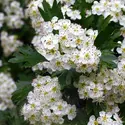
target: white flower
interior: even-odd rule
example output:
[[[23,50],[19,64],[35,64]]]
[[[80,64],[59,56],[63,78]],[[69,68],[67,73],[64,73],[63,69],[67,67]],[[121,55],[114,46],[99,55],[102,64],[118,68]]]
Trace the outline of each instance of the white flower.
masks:
[[[4,14],[2,13],[0,13],[0,29],[3,25],[4,21]]]
[[[69,6],[74,4],[75,2],[75,0],[63,0],[64,4],[65,2],[67,6],[68,5]]]
[[[125,16],[121,16],[119,20],[120,26],[121,24],[124,28],[125,26],[125,22],[124,24],[125,20]]]
[[[122,10],[124,10],[125,6],[123,2],[124,1],[118,0],[114,0],[116,1],[110,0],[101,0],[98,2],[99,1],[94,1],[94,4],[92,6],[92,14],[97,15],[103,15],[105,18],[109,16],[112,16],[112,19],[109,21],[119,22],[119,24],[125,27],[125,23],[124,22],[125,18]]]
[[[123,60],[122,58],[118,64],[118,69],[121,70],[125,71],[125,59],[123,57]]]
[[[73,120],[76,116],[76,106],[74,104],[72,107],[68,107],[70,108],[68,114],[68,118],[69,120]]]
[[[99,113],[100,117],[97,118],[97,122],[98,120],[99,124],[106,125],[106,124],[109,125],[114,121],[111,119],[112,115],[110,112],[107,113],[103,111],[102,111],[100,112]]]
[[[17,40],[17,36],[13,35],[11,35],[9,36],[7,32],[3,31],[1,34],[1,46],[3,47],[3,51],[5,55],[5,56],[9,56],[11,54],[15,51],[16,51],[16,50],[18,47],[23,45],[24,44],[20,42],[22,41]]]
[[[125,61],[123,61],[121,65],[121,62],[118,63],[118,66],[121,66],[116,69],[112,70],[104,69],[106,70],[101,70],[101,72],[97,74],[91,73],[89,76],[89,77],[81,75],[78,84],[78,86],[76,86],[78,89],[79,97],[82,99],[89,98],[93,99],[93,101],[99,102],[106,101],[106,104],[110,107],[115,104],[120,103],[122,103],[125,99],[123,92],[124,94],[125,89],[124,84],[125,86],[124,77],[125,77],[124,73],[125,69],[121,67],[124,67],[125,63],[124,63]],[[115,110],[114,108],[114,110],[113,113]]]
[[[1,73],[0,74],[0,101],[1,99],[0,104],[0,110],[4,111],[5,110],[8,108],[13,108],[14,106],[12,100],[11,101],[12,93],[16,90],[16,86],[15,83],[12,78],[11,78],[9,74]]]
[[[34,88],[33,92],[29,92],[27,99],[28,100],[28,104],[26,104],[23,106],[22,113],[24,115],[24,119],[27,120],[29,120],[31,124],[35,124],[34,125],[39,121],[39,123],[47,125],[51,125],[55,123],[56,124],[63,124],[64,120],[64,118],[63,117],[67,115],[70,120],[72,120],[75,118],[76,114],[76,108],[74,105],[72,106],[65,101],[62,100],[62,95],[60,90],[60,86],[58,82],[58,78],[57,77],[51,78],[50,76],[46,76],[42,77],[43,76],[38,76],[35,80],[34,78],[32,85]]]
[[[87,125],[98,125],[99,124],[94,115],[92,115],[89,119],[89,121]]]
[[[93,6],[92,7],[92,14],[94,14],[101,15],[104,11],[104,10],[103,6],[96,1],[95,1]]]
[[[63,32],[67,31],[70,27],[71,25],[71,21],[67,19],[63,20],[65,19],[62,19],[58,20],[58,21],[55,25],[55,29],[58,30],[60,31],[58,32]]]
[[[113,118],[117,121],[113,122],[116,124],[113,125],[123,125],[123,123],[121,119],[119,118],[118,114],[115,113],[113,116]]]
[[[9,5],[4,8],[4,10],[6,14],[5,19],[5,23],[6,21],[7,26],[13,29],[14,29],[17,28],[15,29],[21,28],[24,23],[23,21],[24,15],[23,10],[20,5],[20,3],[16,1],[12,1]]]
[[[92,98],[98,98],[103,96],[103,86],[100,84],[95,85],[94,83],[90,83],[90,88],[91,88],[89,92],[89,96]]]
[[[0,68],[2,65],[2,60],[0,60]]]
[[[87,3],[91,3],[95,0],[86,0]]]
[[[50,21],[45,23],[45,24],[43,27],[43,34],[39,34],[39,36],[35,36],[32,42],[38,52],[42,55],[49,61],[47,65],[41,67],[41,69],[46,68],[47,68],[48,71],[51,72],[58,70],[60,71],[64,69],[77,68],[75,69],[79,72],[90,72],[94,70],[95,71],[97,70],[97,66],[99,62],[101,54],[101,53],[94,45],[94,40],[96,39],[98,32],[91,29],[87,30],[82,28],[81,26],[77,24],[71,23],[71,21],[67,19],[61,19],[57,21],[57,18],[55,17]],[[40,69],[38,66],[37,64],[37,69]],[[56,29],[56,33],[52,33],[55,31]]]
[[[118,105],[108,105],[107,108],[107,112],[111,112],[113,114],[118,113],[120,111],[120,107],[119,109]]]
[[[50,50],[54,48],[57,48],[58,50],[58,37],[57,37],[52,34],[50,34],[46,36],[43,36],[41,39],[42,44],[45,49],[49,49]]]
[[[100,113],[99,111],[99,116],[96,120],[96,118],[93,114],[89,119],[89,121],[87,125],[123,125],[123,123],[119,117],[118,114],[114,114],[114,115],[109,112],[107,112],[101,111]]]
[[[68,17],[70,17],[72,20],[81,19],[80,11],[76,10],[73,10],[69,8],[66,13]]]
[[[64,5],[61,9],[62,12],[65,18],[66,11],[67,12],[69,8],[69,6],[68,5]]]

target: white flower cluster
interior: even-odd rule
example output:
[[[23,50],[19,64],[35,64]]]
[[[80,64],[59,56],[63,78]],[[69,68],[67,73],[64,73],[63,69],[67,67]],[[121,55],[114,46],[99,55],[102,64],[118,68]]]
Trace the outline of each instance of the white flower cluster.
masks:
[[[20,5],[20,2],[16,1],[12,1],[4,0],[6,1],[3,1],[0,3],[4,6],[2,6],[2,10],[4,11],[1,16],[1,13],[0,16],[0,25],[1,27],[1,22],[5,21],[4,22],[8,25],[7,26],[12,29],[16,29],[21,28],[24,23],[23,21],[24,15],[23,9]]]
[[[118,22],[124,27],[125,27],[125,17],[124,13],[125,9],[125,5],[123,1],[121,0],[101,0],[98,2],[99,1],[94,1],[94,4],[92,6],[92,14],[97,15],[103,15],[105,18],[110,15],[111,17],[112,15],[112,17],[111,21]]]
[[[118,113],[119,112],[118,103],[123,103],[125,100],[125,41],[124,39],[123,42],[120,49],[119,47],[117,50],[121,55],[117,63],[118,67],[112,70],[110,69],[102,69],[101,72],[97,73],[98,74],[92,73],[88,76],[83,75],[81,76],[80,77],[79,82],[78,84],[74,84],[78,89],[79,97],[82,99],[90,98],[95,102],[103,102],[105,103],[107,107],[106,106],[106,111],[111,113],[114,114]],[[98,125],[122,125],[122,122],[118,123],[116,123],[117,119],[114,123],[114,121],[111,121],[111,123],[106,123],[108,122],[107,120],[104,124],[103,121],[94,120],[96,119],[92,117],[93,119],[90,118],[90,123],[89,121],[88,125],[94,125],[94,123]],[[114,117],[113,115],[113,119],[115,119]]]
[[[3,6],[5,6],[9,4],[12,0],[3,0],[5,1],[1,0],[0,0],[0,4]]]
[[[8,27],[13,28],[11,29],[15,28],[13,29],[17,28],[15,29],[20,28],[21,28],[24,23],[22,19],[24,18],[24,15],[23,10],[20,6],[20,3],[16,1],[14,1],[9,4],[11,5],[6,6],[4,10],[5,12],[6,17],[5,15],[5,21]]]
[[[42,4],[43,0],[33,0],[29,5],[27,11],[26,9],[27,17],[28,15],[31,19],[32,20],[32,24],[33,28],[35,28],[37,32],[40,32],[41,31],[40,27],[42,22],[44,22],[43,18],[42,18],[38,9],[38,7],[42,8],[43,10],[43,8]],[[57,0],[57,2],[61,2],[62,6],[61,8],[63,16],[65,17],[65,15],[66,15],[72,19],[72,20],[81,19],[80,11],[78,10],[76,10],[72,9],[72,6],[75,2],[75,0]],[[54,0],[46,0],[50,5],[52,8],[53,2]]]
[[[123,57],[121,58],[125,58],[125,38],[122,43],[120,42],[121,43],[121,47],[119,48],[117,48],[117,52],[122,55],[121,56],[120,58]]]
[[[87,3],[91,3],[95,0],[86,0]]]
[[[15,35],[8,35],[8,33],[4,31],[2,31],[1,34],[1,45],[3,49],[3,51],[5,55],[5,56],[9,56],[11,54],[15,51],[16,51],[17,47],[22,46],[22,42],[18,40],[17,41],[17,36]]]
[[[16,86],[14,81],[13,80],[9,75],[4,73],[0,73],[0,110],[4,111],[5,110],[8,108],[12,108],[14,106],[11,99],[12,95],[12,93],[16,90]]]
[[[123,103],[125,100],[125,83],[124,79],[125,77],[124,72],[125,74],[125,68],[122,67],[124,66],[125,66],[125,60],[124,63],[122,61],[118,63],[118,68],[113,70],[109,70],[107,69],[102,71],[98,74],[97,75],[93,73],[94,74],[90,74],[90,76],[80,76],[80,78],[77,88],[78,86],[78,90],[80,98],[83,99],[89,98],[93,99],[93,101],[101,102],[104,101],[108,105],[112,105],[112,106],[118,103]],[[122,66],[120,64],[122,63]],[[120,65],[120,68],[119,66]]]
[[[53,71],[66,69],[68,70],[72,68],[76,68],[77,72],[91,72],[93,69],[94,71],[96,70],[100,59],[101,53],[94,45],[94,41],[96,37],[98,34],[98,32],[91,29],[87,30],[82,28],[81,26],[77,24],[71,23],[71,21],[67,19],[61,19],[59,20],[55,17],[54,17],[51,22],[44,22],[43,25],[43,31],[45,31],[42,38],[42,36],[36,36],[32,42],[38,52],[45,57],[48,61],[49,62],[45,62],[38,64],[38,69],[46,68],[47,69],[50,71]],[[54,34],[53,32],[55,31],[59,33],[55,34],[57,33]]]
[[[119,75],[120,73],[122,77],[125,78],[125,38],[121,44],[121,47],[116,49],[118,50],[116,51],[120,54],[122,55],[120,57],[119,55],[118,65],[118,69]]]
[[[119,117],[118,114],[114,113],[116,114],[111,114],[110,112],[106,112],[103,111],[99,112],[99,117],[97,118],[93,115],[91,116],[87,125],[123,125],[123,123]]]
[[[43,0],[35,0],[30,3],[26,13],[31,17],[33,27],[38,33],[33,39],[32,43],[37,51],[46,58],[47,61],[41,62],[34,66],[32,70],[40,70],[47,69],[47,71],[51,73],[57,71],[68,70],[72,68],[78,72],[85,73],[87,72],[87,74],[81,75],[78,83],[74,84],[78,89],[80,99],[84,99],[89,98],[93,100],[93,102],[104,102],[107,107],[106,112],[102,111],[97,119],[93,115],[90,119],[88,125],[122,125],[122,122],[117,113],[119,112],[118,104],[125,102],[125,42],[123,42],[122,47],[117,49],[120,54],[123,54],[119,58],[118,64],[118,68],[112,70],[107,68],[103,69],[98,73],[92,72],[97,70],[101,55],[101,51],[94,46],[94,42],[98,34],[98,31],[91,29],[84,29],[78,24],[70,22],[72,20],[81,19],[80,11],[72,9],[72,6],[75,2],[75,0],[57,0],[57,2],[61,2],[63,8],[61,8],[64,18],[65,19],[58,19],[57,17],[53,17],[51,21],[45,22],[41,17],[38,7],[43,8],[42,4]],[[53,79],[48,76],[43,77],[39,76],[38,78],[33,81],[34,91],[29,93],[28,98],[28,104],[25,104],[23,108],[22,113],[24,116],[25,120],[29,120],[31,124],[41,124],[45,125],[58,124],[62,124],[64,121],[63,116],[68,115],[68,119],[72,120],[75,116],[76,107],[70,105],[63,101],[60,89],[57,78],[53,78]],[[110,15],[113,17],[111,21],[118,22],[125,27],[124,19],[125,21],[124,13],[125,7],[123,2],[119,0],[100,0],[100,2],[94,1],[92,8],[92,12],[88,11],[87,15],[95,14],[98,15],[104,15],[105,18]],[[45,0],[50,4],[51,8],[53,4],[53,0]],[[86,2],[93,2],[93,0],[86,0]],[[71,20],[65,18],[66,14]]]
[[[4,14],[0,12],[0,29],[3,25],[4,21]]]
[[[32,85],[34,88],[34,89],[31,93],[30,91],[27,98],[28,100],[28,104],[26,104],[23,106],[22,113],[24,116],[25,120],[29,120],[31,124],[35,124],[34,125],[38,124],[47,125],[58,124],[62,124],[64,121],[63,117],[67,115],[69,120],[73,120],[75,118],[76,114],[76,108],[74,105],[72,106],[66,102],[62,99],[62,95],[60,91],[60,87],[58,82],[58,78],[57,77],[53,78],[49,77],[51,76],[47,76],[41,77],[43,76],[39,76],[33,81]]]
[[[0,68],[2,65],[2,60],[0,60]]]
[[[31,18],[32,23],[32,27],[37,31],[39,31],[39,29],[41,25],[42,21],[43,23],[43,18],[42,18],[38,9],[38,7],[42,8],[42,1],[44,0],[32,0],[28,6],[28,9],[26,11],[26,16]]]

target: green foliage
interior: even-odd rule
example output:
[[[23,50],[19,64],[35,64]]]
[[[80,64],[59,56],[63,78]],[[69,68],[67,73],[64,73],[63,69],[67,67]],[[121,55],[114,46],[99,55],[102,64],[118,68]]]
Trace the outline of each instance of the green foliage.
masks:
[[[66,70],[59,72],[57,73],[59,73],[58,76],[59,82],[61,86],[61,88],[62,90],[66,88],[71,88],[73,84],[73,83],[77,81],[78,83],[79,77],[81,74],[76,72],[74,69],[70,69],[72,70]],[[56,75],[57,75],[57,74],[56,73]]]
[[[41,15],[45,21],[49,21],[55,16],[56,16],[60,19],[64,18],[63,17],[63,15],[61,11],[61,6],[60,1],[58,4],[56,0],[54,0],[54,2],[52,8],[50,6],[48,2],[45,1],[47,0],[43,0],[42,4],[44,9],[39,8],[41,7],[38,8],[40,12]]]
[[[117,64],[114,62],[118,59],[117,58],[114,54],[113,52],[106,50],[104,50],[103,52],[102,50],[102,54],[100,59],[100,63],[101,67],[105,67],[110,68],[112,69],[117,67]]]
[[[71,85],[72,81],[72,72],[67,70],[64,70],[58,78],[59,80],[60,86],[61,84],[61,89],[65,89],[63,88],[68,87]]]
[[[18,79],[19,79],[17,83],[16,82],[17,88],[17,90],[13,93],[12,98],[13,103],[17,106],[18,111],[20,112],[22,107],[24,104],[25,103],[26,103],[28,93],[33,89],[31,85],[32,81],[35,77],[35,76],[36,75],[29,70],[25,70],[27,71],[23,71],[23,74],[21,73],[18,74]]]
[[[102,17],[101,15],[98,20],[97,26],[98,28],[99,34],[102,30],[103,32],[108,25],[112,17],[110,16],[108,16],[108,17],[104,19],[103,15]]]
[[[70,120],[64,121],[66,122],[62,125],[87,125],[89,117],[88,119],[88,117],[85,110],[81,109],[78,109],[77,111],[77,115],[75,119],[72,121],[68,121]]]
[[[14,109],[9,109],[5,111],[0,111],[0,125],[23,125],[21,124],[26,125],[30,125],[28,123],[24,121],[22,116],[19,115],[16,109],[17,108],[12,108]]]
[[[109,51],[114,48],[119,46],[119,45],[116,41],[115,43],[115,39],[119,37],[120,36],[119,32],[120,34],[120,30],[113,29],[115,28],[111,25],[108,25],[104,30],[100,32],[95,41],[95,45],[98,49],[103,50],[109,50]]]
[[[80,10],[82,18],[82,20],[85,19],[85,15],[86,11],[87,10],[91,8],[91,4],[86,3],[86,1],[84,0],[76,0],[76,1],[73,7],[75,9]]]
[[[100,16],[92,15],[88,17],[83,20],[83,25],[82,23],[83,28],[92,28],[96,30],[98,30],[99,33],[95,41],[95,46],[100,50],[105,50],[112,51],[110,50],[116,47],[121,46],[117,43],[116,39],[118,39],[121,35],[121,34],[120,30],[121,26],[112,22],[110,22],[110,21],[112,17],[110,16],[109,16],[106,18],[105,18],[102,16]]]
[[[26,101],[28,93],[31,91],[32,91],[32,87],[30,82],[26,81],[20,81],[18,84],[19,88],[13,93],[12,100],[15,105],[18,106],[19,110],[21,107],[22,105],[23,107],[23,105]]]
[[[110,16],[109,16],[106,18],[105,18],[102,16],[92,15],[88,17],[83,20],[83,25],[82,23],[83,28],[94,28],[92,29],[98,30],[99,33],[95,41],[95,46],[100,50],[107,50],[112,51],[110,50],[121,45],[118,44],[116,39],[119,39],[121,35],[120,28],[122,27],[118,24],[114,24],[116,23],[110,22],[110,21],[112,17]]]
[[[124,120],[123,125],[125,125],[125,102],[121,104],[119,104],[120,111],[120,115],[122,119],[123,122]]]
[[[86,100],[86,107],[85,108],[88,116],[95,115],[97,118],[99,115],[100,110],[101,111],[105,111],[106,107],[104,103],[93,103],[92,100]]]
[[[95,15],[92,15],[90,16],[85,19],[84,20],[83,27],[87,28],[91,27],[91,26],[93,22],[95,17],[93,16]]]
[[[6,120],[6,112],[2,111],[0,111],[0,122],[2,122],[2,123]],[[3,124],[1,124],[3,125],[5,124]]]
[[[15,56],[8,61],[11,63],[22,63],[24,67],[25,67],[28,68],[26,67],[31,67],[35,65],[40,62],[46,61],[46,59],[41,55],[34,49],[33,49],[29,46],[25,46],[18,48],[18,51],[12,56]]]

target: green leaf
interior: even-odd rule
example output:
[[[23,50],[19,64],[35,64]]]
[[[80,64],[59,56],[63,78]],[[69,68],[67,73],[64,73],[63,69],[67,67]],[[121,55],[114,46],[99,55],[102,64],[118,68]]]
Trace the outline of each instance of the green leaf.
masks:
[[[39,6],[38,8],[41,15],[45,21],[49,21],[55,16],[56,16],[60,19],[64,18],[63,17],[62,11],[61,10],[61,6],[60,1],[58,4],[56,0],[54,0],[52,8],[50,6],[48,2],[45,1],[47,0],[43,0],[42,4],[44,9],[41,9]]]
[[[15,56],[8,61],[11,63],[23,63],[23,66],[26,67],[31,67],[35,65],[40,62],[46,61],[46,59],[40,54],[35,50],[33,49],[29,46],[25,46],[18,48],[18,51],[12,56]]]
[[[102,54],[100,59],[100,63],[101,67],[104,66],[108,66],[106,67],[113,69],[111,68],[116,68],[117,66],[115,62],[113,61],[117,60],[117,58],[114,54],[113,52],[106,50],[101,52],[103,53]]]
[[[92,15],[88,17],[84,20],[84,25],[83,23],[84,27],[89,28],[92,24],[94,20],[94,15]]]
[[[69,70],[57,71],[52,74],[52,78],[53,77],[57,76],[59,80],[60,86],[61,84],[61,88],[63,91],[64,88],[68,88],[72,86],[74,82],[78,82],[79,80],[80,75],[81,77],[81,73],[76,72],[76,70],[75,69],[71,69]]]
[[[45,0],[43,0],[42,4],[45,12],[48,12],[48,14],[51,14],[49,13],[51,11],[50,4]]]
[[[72,81],[72,72],[68,70],[64,70],[58,78],[59,79],[59,83],[60,83],[62,91],[65,87],[66,87],[70,86]]]
[[[21,124],[26,125],[30,125],[25,121],[24,121],[22,116],[20,116],[20,112],[18,113],[16,108],[12,108],[14,109],[8,109],[4,111],[0,111],[0,125],[23,125]]]
[[[107,44],[109,39],[111,35],[114,30],[115,29],[111,27],[107,27],[105,30],[99,33],[95,41],[95,45],[98,49],[103,50],[106,48],[107,50],[108,48]]]
[[[74,6],[73,4],[73,8],[79,10],[81,12],[82,20],[86,19],[85,18],[86,10],[91,9],[91,4],[89,4],[84,0],[76,0]],[[84,23],[84,22],[83,21],[83,23]]]
[[[122,120],[124,123],[123,125],[125,125],[125,107],[125,102],[121,104],[119,104],[120,112],[119,111],[120,116],[122,119]]]
[[[98,102],[94,103],[93,102],[90,98],[89,100],[86,100],[86,107],[85,108],[88,116],[95,115],[97,118],[99,115],[100,110],[101,111],[105,111],[106,110],[106,106],[105,103],[96,103]]]
[[[111,36],[111,39],[114,40],[119,37],[121,36],[121,31],[117,29],[115,30],[114,31]]]
[[[53,16],[51,12],[51,8],[48,2],[45,1],[47,0],[44,0],[42,4],[43,4],[44,11],[46,15],[47,15],[49,20],[48,21],[51,19],[52,19]]]
[[[114,60],[118,59],[117,58],[114,54],[113,52],[106,50],[104,51],[102,51],[102,53],[101,60],[106,62]]]
[[[62,125],[87,125],[89,117],[88,119],[88,117],[86,113],[83,109],[78,109],[77,111],[77,115],[75,119],[72,121],[67,120],[67,122],[65,119],[65,123]]]
[[[119,47],[120,46],[117,42],[116,40],[115,42],[116,39],[120,37],[120,30],[119,29],[115,29],[111,24],[109,25],[104,29],[106,30],[104,30],[98,34],[97,39],[96,37],[95,43],[94,43],[97,48],[101,50],[108,50],[111,51],[109,50],[116,48],[114,47]]]
[[[93,104],[91,100],[87,100],[86,103],[86,109],[87,115],[90,115],[92,113],[93,109]]]
[[[110,15],[106,18],[105,19],[102,17],[99,18],[99,24],[98,27],[100,28],[98,29],[100,33],[102,31],[105,30],[105,29],[108,25],[112,17]],[[104,20],[103,19],[104,19]]]
[[[57,4],[57,0],[54,0],[53,7],[52,5],[52,10],[53,16],[57,16],[59,19],[63,19],[63,15],[61,10],[61,6],[62,6],[60,2],[58,3]]]
[[[99,112],[103,110],[102,109],[100,105],[95,103],[93,103],[93,108],[94,114],[97,118],[99,116]]]
[[[6,112],[4,111],[0,111],[0,122],[7,120],[6,119]]]
[[[103,17],[102,15],[98,17],[97,27],[99,31],[104,21],[104,15]]]
[[[51,19],[52,18],[48,16],[42,9],[38,7],[39,11],[41,15],[45,21],[50,21]]]
[[[110,50],[120,46],[117,42],[118,42],[119,39],[121,39],[121,33],[120,28],[121,28],[119,24],[114,23],[110,21],[112,17],[110,16],[108,16],[108,17],[104,19],[104,17],[102,16],[95,16],[95,21],[93,25],[95,25],[95,28],[97,28],[99,32],[99,33],[95,41],[95,43],[94,43],[97,48],[101,50],[107,50],[111,51]]]
[[[26,82],[23,82],[19,84],[22,84],[23,84],[21,88],[21,85],[20,86],[17,90],[13,93],[12,98],[13,103],[17,106],[20,107],[26,102],[27,96],[30,91],[32,91],[32,87],[30,83]]]

